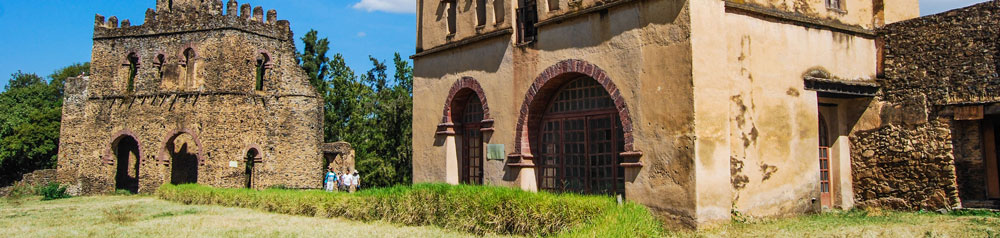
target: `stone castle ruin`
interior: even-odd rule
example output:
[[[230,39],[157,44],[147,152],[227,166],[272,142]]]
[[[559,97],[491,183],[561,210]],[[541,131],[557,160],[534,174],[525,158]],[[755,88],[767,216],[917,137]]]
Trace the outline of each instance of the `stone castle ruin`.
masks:
[[[152,192],[163,183],[196,183],[219,187],[265,188],[275,186],[294,188],[321,188],[323,167],[353,168],[353,150],[344,143],[325,145],[323,141],[322,99],[295,60],[294,37],[287,20],[277,20],[277,12],[230,0],[224,5],[221,0],[156,0],[156,9],[147,9],[143,25],[132,25],[130,21],[97,15],[95,21],[91,76],[67,80],[58,161],[58,178],[61,183],[71,184],[76,193],[89,194],[123,190],[144,193]]]

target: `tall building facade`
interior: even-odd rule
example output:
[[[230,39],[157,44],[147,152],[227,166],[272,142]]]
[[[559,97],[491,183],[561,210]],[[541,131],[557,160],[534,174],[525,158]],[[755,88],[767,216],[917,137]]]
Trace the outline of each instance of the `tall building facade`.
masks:
[[[879,113],[868,109],[879,92],[878,67],[880,41],[875,31],[885,24],[920,16],[917,0],[798,0],[794,1],[734,0],[523,0],[417,1],[417,52],[414,56],[414,182],[445,182],[515,187],[531,191],[568,192],[617,196],[645,205],[669,225],[698,227],[730,220],[734,211],[753,216],[779,216],[855,206],[850,133],[878,128]]]

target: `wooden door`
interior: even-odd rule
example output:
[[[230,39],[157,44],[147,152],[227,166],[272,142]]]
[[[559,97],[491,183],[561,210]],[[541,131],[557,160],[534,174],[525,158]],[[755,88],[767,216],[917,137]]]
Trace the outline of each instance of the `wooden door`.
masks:
[[[833,203],[832,199],[830,177],[830,147],[832,144],[828,125],[822,113],[819,116],[819,151],[818,159],[819,157],[820,193],[820,197],[821,205],[825,208],[831,208]]]
[[[985,165],[987,193],[989,199],[1000,199],[1000,176],[998,164],[998,153],[997,149],[1000,147],[996,138],[1000,131],[1000,127],[996,126],[1000,120],[993,118],[992,119],[983,120],[983,146],[985,158],[984,165]]]

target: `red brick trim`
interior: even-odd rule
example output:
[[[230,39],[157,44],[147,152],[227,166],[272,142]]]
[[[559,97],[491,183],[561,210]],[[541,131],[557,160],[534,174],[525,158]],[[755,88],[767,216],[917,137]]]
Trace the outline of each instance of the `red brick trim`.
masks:
[[[576,78],[575,76],[587,76],[594,79],[600,83],[613,99],[621,120],[625,143],[625,151],[639,151],[634,148],[633,128],[631,116],[627,105],[617,87],[612,81],[607,73],[598,66],[582,60],[572,59],[562,61],[542,71],[528,90],[522,104],[516,127],[515,148],[514,154],[526,155],[532,153],[530,146],[531,131],[538,124],[541,116],[550,99],[562,84]]]
[[[493,123],[485,93],[477,80],[471,77],[463,77],[452,85],[446,101],[444,105],[442,122],[439,126],[439,131],[447,129],[448,126],[454,127],[453,115],[453,109],[457,109],[455,104],[460,102],[456,102],[454,99],[466,96],[470,93],[474,93],[478,97],[483,106],[484,118],[483,122],[484,127],[491,128]]]
[[[198,149],[196,152],[196,156],[198,160],[200,166],[204,166],[205,161],[201,153],[204,151],[204,147],[198,138],[197,134],[192,131],[188,129],[175,129],[167,134],[167,136],[162,142],[160,146],[160,151],[157,157],[157,161],[159,161],[164,165],[169,165],[171,161],[170,162],[170,157],[167,151],[167,144],[173,140],[177,137],[182,134],[186,134],[191,135]]]
[[[197,43],[186,43],[188,44],[184,44],[184,45],[178,53],[178,62],[183,66],[187,66],[188,62],[184,55],[187,50],[191,48],[193,54],[190,59],[191,60],[196,60],[200,59],[199,55],[200,56]]]
[[[143,160],[143,149],[142,142],[132,131],[125,129],[113,135],[111,138],[112,139],[109,145],[105,151],[102,161],[105,165],[112,165],[116,162],[116,158],[114,150],[119,142],[126,136],[130,137],[137,142],[139,152],[138,157],[138,161],[137,163],[141,164]]]
[[[249,152],[251,150],[255,150],[257,151],[257,155],[254,159],[254,163],[262,163],[263,161],[263,151],[259,145],[255,144],[249,144],[241,153],[245,154]]]
[[[132,63],[128,60],[130,56],[135,55],[136,59],[136,64],[137,66],[142,65],[142,56],[139,52],[139,51],[133,49],[129,49],[126,53],[124,58],[122,59],[121,64],[123,66],[128,66]]]
[[[255,62],[259,60],[259,56],[262,55],[265,57],[264,61],[266,61],[264,65],[266,69],[273,69],[274,67],[274,61],[271,53],[264,49],[259,49],[253,57],[251,57],[251,62]]]

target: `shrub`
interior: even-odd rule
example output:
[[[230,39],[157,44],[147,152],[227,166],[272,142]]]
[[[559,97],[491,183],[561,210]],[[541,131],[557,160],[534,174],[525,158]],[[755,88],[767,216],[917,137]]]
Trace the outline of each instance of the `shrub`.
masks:
[[[107,208],[102,211],[105,217],[105,220],[112,223],[121,224],[126,224],[138,220],[137,217],[140,215],[135,211],[136,209],[135,205],[129,205],[125,206],[117,205]]]
[[[126,196],[135,195],[135,194],[128,190],[120,189],[117,190],[116,189],[112,195],[119,196]]]
[[[39,195],[43,196],[42,201],[51,200],[67,198],[72,197],[66,193],[66,187],[61,185],[58,183],[53,182],[38,188]]]
[[[245,189],[222,189],[196,185],[168,185],[159,188],[156,193],[160,198],[187,204],[210,204],[251,208],[286,214],[325,217],[339,217],[362,221],[380,221],[419,226],[431,225],[478,234],[503,234],[533,236],[541,236],[561,234],[572,237],[606,234],[613,236],[624,234],[643,236],[657,236],[661,230],[660,224],[644,207],[629,203],[622,207],[611,197],[526,192],[518,189],[483,186],[457,186],[438,184],[425,184],[365,190],[357,193],[332,193],[314,190],[287,190],[271,189],[260,191]],[[575,227],[583,230],[574,232]]]

